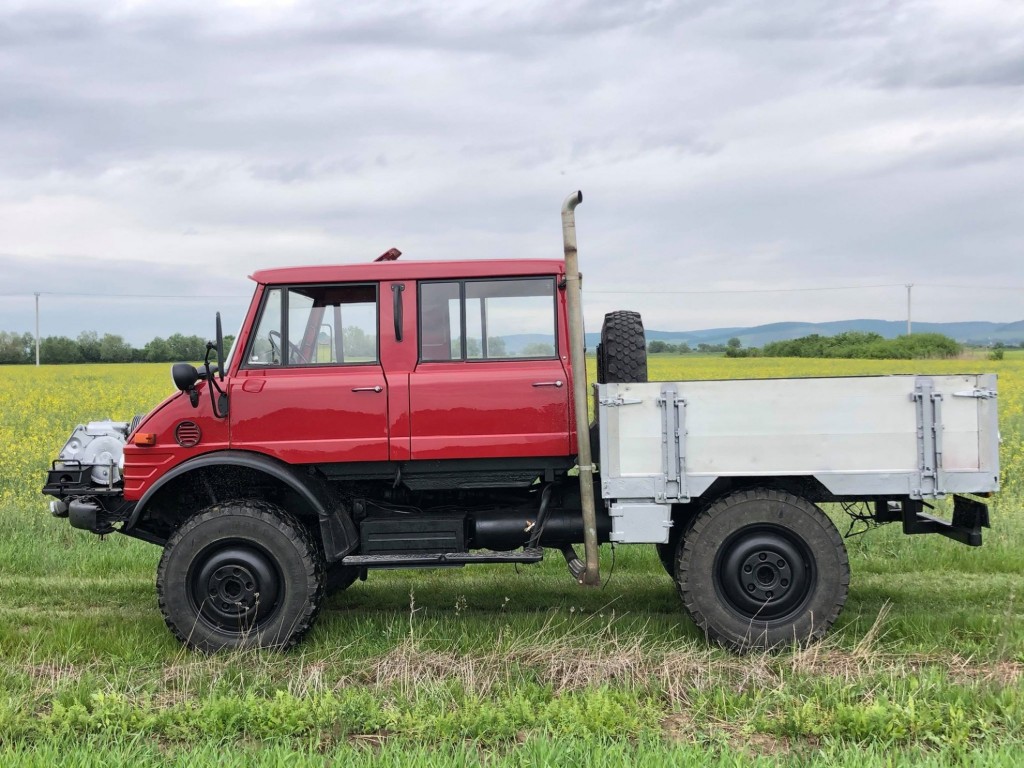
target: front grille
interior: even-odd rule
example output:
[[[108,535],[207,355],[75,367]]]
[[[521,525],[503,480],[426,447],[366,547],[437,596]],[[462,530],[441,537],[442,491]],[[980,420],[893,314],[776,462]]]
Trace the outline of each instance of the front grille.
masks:
[[[199,427],[196,423],[189,421],[183,421],[176,426],[175,433],[175,438],[177,443],[181,446],[187,448],[193,447],[199,443],[201,439],[201,431]]]

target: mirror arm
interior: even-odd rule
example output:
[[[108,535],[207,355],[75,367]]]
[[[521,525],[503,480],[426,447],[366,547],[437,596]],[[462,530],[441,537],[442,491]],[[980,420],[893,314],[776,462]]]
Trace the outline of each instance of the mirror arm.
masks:
[[[204,359],[205,377],[208,383],[208,388],[212,411],[215,417],[222,420],[228,416],[228,400],[226,394],[219,384],[210,365],[210,356],[212,351],[216,350],[219,352],[213,342],[207,342],[206,354]],[[222,368],[220,359],[218,357],[218,369]],[[215,397],[214,392],[215,388],[220,397]],[[220,370],[221,380],[223,380],[223,372]],[[197,392],[196,404],[198,400],[198,394]]]

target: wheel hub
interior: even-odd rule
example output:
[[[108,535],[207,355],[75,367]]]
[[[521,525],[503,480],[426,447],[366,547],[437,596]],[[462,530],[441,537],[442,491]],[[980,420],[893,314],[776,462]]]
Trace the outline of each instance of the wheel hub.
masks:
[[[234,545],[219,549],[203,560],[193,574],[191,581],[191,593],[201,616],[218,628],[231,630],[248,629],[269,616],[277,607],[280,588],[280,580],[268,557],[261,551],[248,546]]]
[[[803,543],[775,528],[762,528],[742,532],[725,545],[715,576],[717,584],[730,606],[746,617],[766,620],[782,618],[798,609],[810,591],[813,579],[813,560]]]

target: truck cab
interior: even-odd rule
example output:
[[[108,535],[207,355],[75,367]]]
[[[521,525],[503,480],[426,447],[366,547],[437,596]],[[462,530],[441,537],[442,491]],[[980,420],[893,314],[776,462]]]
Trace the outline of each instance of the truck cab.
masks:
[[[223,414],[216,413],[218,403],[201,392],[195,408],[184,391],[144,419],[125,448],[125,500],[138,502],[173,468],[199,456],[226,450],[249,453],[293,467],[308,467],[327,476],[400,477],[413,484],[421,473],[458,472],[466,488],[499,482],[525,483],[544,473],[563,472],[573,465],[576,450],[563,262],[554,260],[403,262],[389,260],[366,264],[262,270],[251,276],[257,287],[220,384],[226,395]],[[211,385],[199,380],[197,391]],[[160,472],[150,470],[158,459]]]
[[[468,262],[403,264],[391,260],[369,266],[276,270],[254,274],[258,287],[237,364],[231,372],[231,443],[234,448],[263,452],[291,463],[438,460],[571,455],[568,380],[571,370],[567,352],[564,292],[558,290],[562,275],[557,262]]]

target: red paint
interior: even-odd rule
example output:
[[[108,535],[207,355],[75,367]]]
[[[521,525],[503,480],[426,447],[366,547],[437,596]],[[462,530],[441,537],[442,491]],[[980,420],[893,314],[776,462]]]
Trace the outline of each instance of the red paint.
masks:
[[[199,407],[195,409],[191,407],[188,397],[181,393],[177,393],[166,400],[144,418],[137,431],[156,434],[156,444],[151,446],[137,446],[129,442],[124,448],[124,498],[130,501],[138,500],[152,484],[170,469],[187,460],[209,452],[228,449],[229,445],[229,434],[227,421],[213,417],[205,382],[197,386],[200,394]],[[179,446],[175,438],[175,430],[182,421],[194,422],[200,428],[201,438],[198,444],[189,448]]]
[[[251,279],[261,284],[301,284],[398,281],[414,281],[428,279],[498,277],[564,274],[564,262],[556,259],[523,259],[519,260],[401,261],[374,262],[343,265],[328,265],[306,266],[260,270],[251,275]],[[384,299],[390,299],[390,295],[385,296],[383,290],[381,294]]]
[[[144,419],[139,429],[157,435],[156,445],[144,447],[129,444],[125,450],[125,499],[136,500],[171,468],[198,455],[230,448],[262,453],[291,464],[553,456],[572,456],[576,445],[571,400],[572,385],[564,290],[556,290],[558,358],[543,360],[418,362],[418,280],[538,276],[564,277],[564,266],[560,259],[438,262],[388,261],[338,266],[296,267],[257,271],[252,277],[258,283],[223,386],[230,394],[230,418],[218,420],[212,413],[205,383],[199,384],[199,408],[192,408],[187,397],[179,393],[167,399]],[[378,291],[378,364],[243,368],[243,354],[257,319],[262,296],[267,287],[306,284],[376,283]],[[203,436],[198,445],[185,449],[175,442],[174,429],[185,420],[197,423]],[[308,329],[290,329],[301,345],[315,345],[317,315],[313,311]],[[401,341],[396,334],[393,285],[401,285]]]
[[[411,377],[412,459],[488,458],[567,455],[569,450],[568,377],[559,359],[491,362],[422,363]],[[545,385],[557,381],[563,382],[561,387]]]
[[[246,392],[243,386],[247,370],[233,378],[230,385],[231,448],[263,453],[290,463],[345,462],[352,461],[383,461],[388,459],[387,402],[386,381],[380,365],[361,365],[267,370],[263,379],[266,383],[259,393]]]

